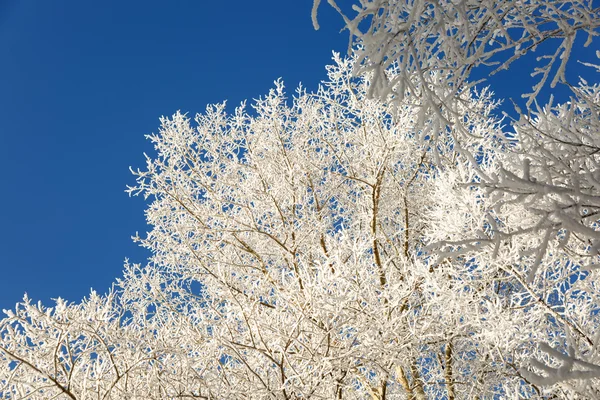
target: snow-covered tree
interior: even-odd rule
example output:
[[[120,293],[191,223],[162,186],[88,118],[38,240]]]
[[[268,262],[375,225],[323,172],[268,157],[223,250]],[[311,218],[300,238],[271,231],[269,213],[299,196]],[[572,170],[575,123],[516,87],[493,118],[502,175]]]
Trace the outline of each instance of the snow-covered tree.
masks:
[[[152,198],[146,216],[153,229],[139,241],[154,254],[146,267],[128,265],[113,294],[69,306],[60,300],[53,310],[25,302],[2,321],[0,395],[6,398],[139,399],[158,398],[272,398],[381,399],[470,398],[598,395],[592,385],[541,387],[539,377],[523,367],[533,357],[546,362],[565,342],[586,372],[567,362],[560,371],[587,378],[596,376],[592,365],[580,363],[598,356],[595,346],[585,342],[597,336],[599,300],[591,289],[581,290],[579,284],[594,285],[583,276],[575,280],[561,255],[544,256],[544,287],[528,282],[529,267],[519,254],[537,240],[536,234],[515,236],[515,243],[491,254],[482,243],[451,244],[467,234],[487,235],[481,227],[490,223],[487,189],[478,187],[478,171],[498,175],[503,158],[500,123],[490,115],[494,106],[489,92],[462,91],[461,129],[470,129],[472,140],[464,139],[458,152],[452,128],[439,128],[435,150],[425,137],[435,131],[433,116],[424,122],[418,98],[391,104],[369,96],[369,80],[351,76],[353,60],[338,59],[316,94],[299,89],[295,97],[287,99],[281,83],[247,110],[244,104],[228,116],[224,104],[211,106],[193,122],[182,113],[163,119],[160,133],[150,136],[158,154],[149,158],[130,192]],[[496,215],[493,223],[511,225],[513,219],[528,219],[526,209],[517,203]],[[478,168],[474,169],[465,151],[477,156]],[[446,254],[439,242],[455,247]]]
[[[519,263],[527,263],[523,278],[528,285],[551,286],[556,282],[547,278],[555,273],[543,261],[560,255],[563,259],[565,285],[556,293],[563,297],[577,276],[588,276],[581,271],[597,269],[600,244],[598,218],[600,195],[598,191],[598,135],[600,127],[600,85],[582,80],[577,83],[570,82],[566,73],[575,45],[590,48],[587,54],[600,56],[600,52],[591,48],[593,37],[598,35],[600,26],[600,10],[593,1],[486,1],[364,0],[354,2],[352,13],[342,10],[334,0],[327,0],[342,16],[350,34],[352,50],[358,54],[354,71],[358,75],[369,73],[372,81],[370,94],[389,102],[401,102],[407,96],[420,98],[424,107],[441,126],[453,124],[448,115],[460,115],[460,92],[483,81],[472,80],[472,76],[485,77],[510,68],[516,60],[526,56],[534,66],[530,75],[538,80],[530,90],[525,86],[523,92],[513,94],[526,100],[524,104],[515,103],[516,115],[511,124],[515,132],[508,132],[506,150],[511,150],[512,156],[505,156],[499,169],[488,175],[478,170],[476,186],[487,189],[485,195],[490,198],[488,215],[478,233],[464,231],[449,241],[442,233],[435,249],[460,255],[477,249],[480,254],[491,253],[504,263],[502,248],[530,241],[528,246],[519,249]],[[547,384],[587,374],[567,373],[563,370],[548,369],[544,371],[551,376],[540,380]],[[572,92],[570,100],[557,105],[552,95],[557,85],[567,86]],[[516,202],[522,210],[510,223],[499,215],[513,209]],[[315,0],[313,8],[313,24],[318,28],[317,12],[321,1]],[[459,145],[469,130],[453,126],[462,135],[454,137]],[[543,106],[539,95],[544,89],[551,99]],[[583,359],[570,358],[582,367],[590,354],[586,350]],[[400,74],[390,75],[386,72],[394,64],[400,69]],[[597,289],[593,286],[585,288],[578,287],[593,297]],[[586,366],[596,371],[587,375],[598,377],[599,365]],[[578,336],[576,327],[572,326],[564,333]],[[598,341],[587,338],[587,346],[596,346]],[[595,65],[583,62],[586,66],[597,69]]]
[[[164,319],[145,310],[135,310],[135,304],[128,303],[114,293],[102,297],[94,293],[79,304],[66,304],[64,300],[58,299],[54,308],[46,308],[39,304],[34,304],[27,298],[13,311],[7,312],[7,317],[0,322],[1,339],[0,344],[0,399],[69,399],[73,400],[96,399],[157,399],[176,398],[197,393],[191,352],[195,349],[202,352],[200,344],[181,346],[182,337],[188,337],[193,326],[182,321],[180,315],[163,313]]]
[[[589,47],[600,26],[600,9],[590,0],[565,1],[561,0],[507,0],[493,1],[471,0],[363,0],[351,1],[352,11],[347,13],[333,0],[326,1],[341,14],[350,35],[350,49],[357,53],[355,74],[371,73],[370,94],[385,98],[391,96],[400,101],[408,94],[422,97],[426,106],[437,108],[441,106],[452,108],[451,98],[467,86],[477,84],[468,80],[476,69],[479,76],[491,75],[510,68],[513,62],[530,53],[537,53],[538,59],[532,73],[538,80],[531,92],[517,93],[527,99],[527,104],[531,106],[546,83],[553,87],[567,82],[566,71],[574,45],[578,37],[586,36],[585,47]],[[322,0],[313,0],[313,25],[318,29],[318,10]],[[388,68],[396,63],[400,72],[391,76],[387,75]],[[432,71],[445,76],[441,82]]]
[[[555,81],[560,82],[576,33],[597,34],[597,12],[589,2],[485,2],[363,1],[346,24],[362,45],[352,59],[336,57],[327,79],[314,94],[301,89],[288,98],[281,83],[249,107],[243,104],[229,115],[225,104],[213,105],[193,120],[180,113],[162,119],[160,132],[149,136],[157,153],[147,157],[146,168],[134,170],[138,182],[127,190],[151,200],[145,215],[152,231],[135,238],[153,254],[146,266],[126,264],[124,275],[106,297],[93,294],[79,305],[59,300],[53,309],[25,300],[0,323],[0,399],[298,399],[361,399],[600,398],[600,291],[596,282],[598,242],[598,86],[582,81],[570,103],[530,109],[507,130],[494,115],[497,104],[491,92],[468,82],[470,71],[511,50],[517,56],[557,37],[561,44],[540,81],[543,87],[553,63],[560,63]]]
[[[513,62],[525,56],[535,65],[531,75],[538,80],[530,92],[525,84],[523,93],[513,94],[528,100],[521,106],[515,103],[517,118],[511,123],[516,132],[507,132],[512,142],[509,146],[519,155],[507,160],[499,175],[489,176],[479,171],[482,184],[491,190],[504,193],[504,201],[525,201],[540,217],[534,225],[527,228],[552,238],[558,233],[566,244],[573,236],[580,239],[579,247],[590,257],[597,257],[600,244],[598,234],[593,226],[598,202],[597,183],[594,177],[597,161],[597,134],[599,126],[599,86],[582,80],[576,84],[568,81],[566,72],[574,45],[582,45],[589,48],[600,29],[600,9],[590,0],[567,1],[530,0],[482,1],[360,0],[352,5],[354,17],[343,11],[334,0],[327,2],[340,13],[350,34],[351,48],[355,55],[354,75],[368,75],[371,82],[369,93],[387,102],[403,102],[405,97],[418,98],[423,108],[422,115],[430,115],[435,131],[450,124],[459,135],[454,137],[459,151],[464,136],[472,135],[460,119],[462,103],[461,93],[484,80],[473,81],[470,76],[485,77],[510,68]],[[572,93],[570,101],[556,105],[552,94],[546,106],[539,106],[538,96],[544,88],[554,89],[559,84],[569,87]],[[320,0],[315,0],[313,6],[313,23],[317,29]],[[463,155],[471,158],[476,169],[478,162],[467,150]],[[426,137],[435,144],[438,137],[434,134]],[[588,62],[586,66],[598,71],[599,67]],[[578,41],[579,36],[586,36],[585,42]],[[558,197],[563,197],[557,204],[553,197]],[[392,69],[399,72],[390,75]]]

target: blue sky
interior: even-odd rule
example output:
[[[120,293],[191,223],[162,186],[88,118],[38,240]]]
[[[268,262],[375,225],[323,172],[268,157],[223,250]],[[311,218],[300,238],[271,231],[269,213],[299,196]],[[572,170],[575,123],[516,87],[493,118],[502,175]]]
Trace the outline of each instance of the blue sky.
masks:
[[[326,76],[324,66],[330,62],[332,50],[346,51],[347,33],[340,33],[341,19],[324,3],[320,13],[321,31],[314,31],[310,20],[311,0],[212,1],[192,0],[162,1],[0,0],[0,119],[0,176],[2,180],[0,195],[0,308],[13,308],[26,291],[31,298],[45,302],[58,296],[78,302],[92,288],[104,293],[121,273],[124,258],[144,264],[148,254],[129,239],[137,231],[146,231],[143,199],[127,197],[125,186],[134,182],[128,167],[144,167],[143,152],[153,152],[143,135],[158,131],[158,117],[180,110],[191,113],[202,112],[207,104],[228,100],[231,108],[246,98],[256,98],[266,93],[275,79],[282,77],[291,93],[300,81],[311,90]],[[512,72],[496,77],[496,91],[505,96],[517,95],[525,83]]]
[[[291,91],[301,82],[312,89],[326,76],[324,66],[330,61],[332,48],[344,52],[348,35],[339,32],[341,21],[327,8],[323,6],[321,31],[314,31],[310,19],[311,1],[262,0],[258,2],[240,1],[88,1],[76,0],[0,1],[0,83],[0,174],[2,181],[0,195],[0,309],[13,308],[26,291],[31,298],[45,302],[59,296],[75,302],[89,293],[90,287],[104,293],[121,273],[124,258],[143,264],[148,254],[130,240],[136,231],[145,232],[144,203],[141,198],[129,198],[123,189],[135,181],[127,168],[144,166],[143,153],[153,150],[143,135],[158,131],[159,117],[180,110],[193,114],[204,111],[207,104],[227,100],[232,107],[247,98],[255,98],[265,94],[277,78],[282,77]]]

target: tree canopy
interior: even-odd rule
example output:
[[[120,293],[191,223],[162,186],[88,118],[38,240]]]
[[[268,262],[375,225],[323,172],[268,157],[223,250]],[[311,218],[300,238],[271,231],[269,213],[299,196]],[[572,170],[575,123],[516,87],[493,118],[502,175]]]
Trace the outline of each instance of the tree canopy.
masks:
[[[9,399],[268,399],[357,399],[600,398],[600,292],[597,282],[599,239],[598,225],[600,176],[598,171],[599,85],[581,80],[568,103],[538,106],[535,98],[558,62],[551,84],[563,82],[570,49],[579,31],[595,37],[600,19],[590,2],[489,2],[361,1],[350,19],[333,0],[328,0],[342,15],[356,45],[350,57],[335,56],[326,79],[315,93],[300,89],[288,96],[279,80],[268,94],[227,114],[225,104],[212,105],[193,119],[181,113],[162,119],[159,133],[148,136],[156,148],[143,169],[132,170],[137,180],[127,191],[151,199],[145,214],[152,231],[135,239],[153,253],[146,266],[126,263],[123,276],[108,295],[92,294],[80,303],[69,304],[59,299],[51,309],[26,298],[0,322],[0,398]],[[471,69],[491,63],[502,52],[515,52],[498,65],[509,68],[512,59],[551,39],[559,39],[558,49],[537,72],[542,78],[511,125],[501,118],[493,92],[468,80]],[[316,25],[319,1],[314,1],[313,18]]]

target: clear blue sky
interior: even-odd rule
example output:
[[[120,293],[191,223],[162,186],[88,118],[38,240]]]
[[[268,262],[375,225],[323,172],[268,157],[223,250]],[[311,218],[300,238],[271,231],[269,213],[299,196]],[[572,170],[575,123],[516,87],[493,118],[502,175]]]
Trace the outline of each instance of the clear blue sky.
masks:
[[[202,112],[207,104],[228,100],[231,107],[246,99],[265,95],[275,79],[282,77],[291,93],[300,81],[311,90],[325,77],[324,66],[330,62],[332,50],[346,51],[347,33],[340,33],[341,21],[324,3],[320,13],[321,31],[314,31],[310,19],[312,0],[211,1],[197,0],[158,1],[142,0],[0,0],[0,209],[0,308],[12,308],[26,291],[31,298],[48,303],[50,298],[61,297],[78,302],[92,288],[104,293],[121,273],[124,258],[144,264],[148,254],[129,239],[137,231],[146,232],[143,199],[127,197],[125,186],[134,182],[127,167],[144,167],[143,152],[153,152],[143,135],[157,131],[159,117],[177,111]],[[519,93],[524,84],[511,73],[500,76],[496,90],[504,96]]]
[[[323,6],[321,31],[314,31],[310,20],[311,0],[214,1],[190,0],[167,1],[0,0],[0,188],[0,308],[13,308],[26,291],[31,298],[45,302],[59,296],[75,302],[88,294],[91,287],[104,293],[121,273],[124,258],[143,264],[148,254],[129,239],[136,231],[145,232],[144,203],[141,198],[129,198],[124,191],[126,185],[135,182],[127,167],[144,167],[143,151],[152,152],[143,135],[158,131],[158,117],[180,110],[193,114],[203,111],[207,104],[227,100],[232,107],[244,99],[260,97],[271,88],[275,79],[282,77],[291,91],[301,82],[312,89],[325,77],[324,66],[330,62],[332,49],[344,52],[348,35],[339,32],[341,21],[327,8]]]

